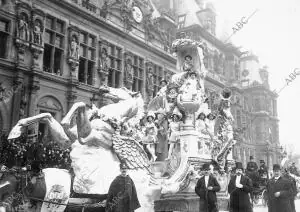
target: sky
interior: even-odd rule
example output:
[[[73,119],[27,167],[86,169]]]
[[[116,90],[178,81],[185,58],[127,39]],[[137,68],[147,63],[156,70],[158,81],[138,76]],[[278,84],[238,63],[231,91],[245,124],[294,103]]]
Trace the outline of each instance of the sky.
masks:
[[[294,72],[295,68],[300,68],[300,0],[284,0],[286,1],[275,0],[211,0],[215,6],[217,14],[217,35],[221,38],[228,38],[233,32],[233,26],[244,17],[249,17],[253,12],[257,11],[240,30],[231,37],[231,42],[237,46],[242,46],[242,50],[251,50],[254,54],[258,56],[261,66],[267,65],[269,68],[269,79],[271,90],[276,89],[277,93],[282,88],[286,86],[279,94],[278,101],[278,105],[279,131],[280,141],[283,145],[288,144],[292,144],[294,148],[294,153],[300,153],[300,125],[298,122],[300,119],[300,113],[298,110],[300,107],[300,74],[287,85],[286,79],[289,79],[289,74]]]

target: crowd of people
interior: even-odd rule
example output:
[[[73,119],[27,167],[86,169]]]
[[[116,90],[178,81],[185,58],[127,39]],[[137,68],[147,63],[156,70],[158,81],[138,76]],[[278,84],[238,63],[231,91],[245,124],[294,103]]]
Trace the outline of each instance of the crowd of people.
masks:
[[[289,174],[290,169],[288,170],[283,168],[278,164],[273,164],[273,176],[269,177],[267,168],[263,160],[260,161],[260,166],[258,167],[252,156],[250,161],[247,165],[246,169],[244,169],[242,163],[237,162],[228,185],[228,192],[230,196],[229,209],[230,212],[253,212],[253,206],[252,195],[254,188],[255,182],[248,176],[250,171],[258,173],[260,179],[264,179],[265,187],[267,196],[269,212],[296,212],[294,200],[297,194],[297,190],[295,181]],[[115,178],[110,187],[106,207],[106,211],[111,212],[132,212],[140,206],[134,183],[131,178],[127,174],[127,166],[121,162],[120,169],[121,174]],[[207,163],[202,165],[201,172],[202,176],[197,182],[195,189],[196,194],[200,197],[200,206],[199,211],[208,212],[218,212],[218,201],[216,193],[220,191],[221,187],[216,178],[211,171],[211,164]]]
[[[245,171],[241,162],[237,162],[234,172],[231,177],[228,187],[228,192],[230,196],[229,211],[232,212],[253,212],[253,194],[256,184],[264,186],[267,198],[268,212],[295,212],[295,198],[297,194],[296,180],[288,173],[291,173],[291,168],[286,169],[277,164],[273,164],[273,175],[272,177],[268,175],[268,170],[263,160],[260,161],[260,167],[258,167],[252,156],[245,169]],[[220,190],[220,186],[217,181],[209,171],[209,164],[203,164],[202,169],[204,175],[199,179],[195,188],[195,192],[200,198],[200,211],[211,212],[218,212],[216,193]],[[292,171],[298,171],[293,163]],[[260,182],[256,180],[260,178]]]

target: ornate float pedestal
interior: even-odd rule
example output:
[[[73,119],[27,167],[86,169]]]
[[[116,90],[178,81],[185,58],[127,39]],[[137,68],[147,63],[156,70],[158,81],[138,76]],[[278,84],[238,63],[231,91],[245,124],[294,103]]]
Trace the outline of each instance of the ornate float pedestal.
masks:
[[[196,184],[200,176],[198,174],[202,165],[206,163],[210,163],[212,159],[211,155],[201,144],[203,143],[199,136],[199,132],[196,131],[195,126],[195,112],[199,109],[199,105],[182,102],[178,101],[179,108],[185,111],[186,118],[185,123],[182,124],[180,134],[180,150],[176,153],[180,155],[180,161],[176,170],[169,179],[167,179],[163,182],[161,199],[154,201],[154,208],[155,212],[172,212],[192,212],[205,211],[205,209],[200,209],[200,199],[195,192]],[[218,203],[220,211],[229,211],[229,196],[227,192],[227,186],[230,179],[228,174],[214,173],[221,187],[221,191],[218,194]]]

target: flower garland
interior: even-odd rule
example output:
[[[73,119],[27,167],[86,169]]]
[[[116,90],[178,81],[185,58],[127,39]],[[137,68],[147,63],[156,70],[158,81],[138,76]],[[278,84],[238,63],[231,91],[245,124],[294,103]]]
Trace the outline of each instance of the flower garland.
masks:
[[[1,137],[2,144],[0,148],[0,163],[5,165],[9,167],[16,166],[25,166],[30,165],[31,161],[38,160],[41,164],[41,168],[62,168],[70,170],[71,166],[70,152],[70,148],[66,149],[62,149],[60,145],[52,141],[48,142],[45,142],[45,139],[34,143],[28,141],[27,136],[22,135],[19,139],[8,140],[6,135]]]

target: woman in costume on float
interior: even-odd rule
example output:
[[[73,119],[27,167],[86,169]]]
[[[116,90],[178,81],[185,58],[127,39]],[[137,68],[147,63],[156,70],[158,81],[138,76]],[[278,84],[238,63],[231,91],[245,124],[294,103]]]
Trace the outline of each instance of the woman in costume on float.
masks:
[[[158,130],[156,126],[154,121],[155,119],[155,114],[153,111],[149,111],[147,115],[147,121],[145,124],[145,136],[143,140],[143,142],[146,146],[146,149],[150,152],[152,161],[155,161],[157,156],[155,154],[155,145],[157,142],[157,136]]]
[[[181,112],[177,109],[179,108],[175,108],[171,117],[172,119],[172,120],[169,124],[169,141],[170,147],[168,153],[168,158],[166,159],[171,159],[171,155],[174,149],[176,144],[180,142],[180,126],[182,122],[181,120],[182,116]]]

